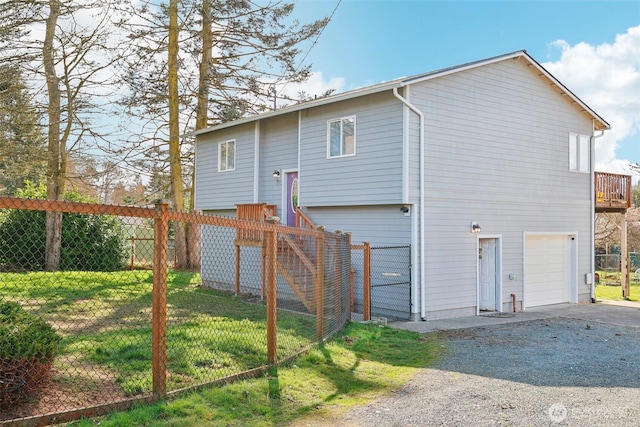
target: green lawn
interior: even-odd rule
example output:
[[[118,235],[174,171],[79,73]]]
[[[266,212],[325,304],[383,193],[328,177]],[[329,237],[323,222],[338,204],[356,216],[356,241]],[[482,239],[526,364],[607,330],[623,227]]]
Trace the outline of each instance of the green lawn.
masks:
[[[596,299],[601,300],[608,300],[621,301],[626,299],[622,297],[622,291],[620,286],[597,285],[595,293]],[[632,301],[640,301],[640,286],[634,284],[630,286],[630,294],[627,300]]]
[[[620,284],[621,281],[620,276],[620,272],[612,272],[598,271],[600,278],[600,283],[596,285],[595,295],[597,300],[611,300],[620,301],[625,299],[622,296],[622,290]],[[633,301],[640,301],[640,285],[635,279],[634,274],[632,274],[631,281],[629,298],[626,300]]]
[[[285,425],[295,420],[296,425],[330,425],[330,414],[339,413],[354,405],[363,404],[375,397],[401,387],[420,369],[432,364],[443,354],[443,347],[436,335],[421,335],[413,332],[397,330],[384,326],[354,323],[349,325],[334,339],[323,345],[316,346],[289,364],[272,370],[262,377],[209,388],[172,400],[148,406],[141,406],[128,411],[90,420],[84,420],[71,424],[78,427],[99,426],[105,427],[118,426],[264,426]]]
[[[152,391],[151,308],[152,274],[148,271],[125,271],[109,273],[80,272],[34,273],[0,273],[0,299],[16,300],[51,324],[63,337],[61,352],[56,359],[54,379],[70,394],[90,393],[101,387],[100,382],[115,382],[123,397]],[[225,293],[200,287],[198,274],[169,272],[167,295],[167,389],[172,390],[212,381],[267,364],[266,327],[266,309],[264,305],[250,303]],[[312,344],[315,334],[315,318],[282,310],[278,315],[278,358],[285,358]]]
[[[322,417],[329,411],[339,411],[401,386],[419,369],[435,361],[443,351],[438,338],[371,324],[349,324],[333,339],[324,344],[311,346],[315,338],[315,317],[278,310],[278,358],[282,360],[304,348],[309,350],[284,366],[270,369],[268,373],[258,378],[209,387],[171,400],[96,419],[77,421],[75,426],[167,426],[217,425],[234,426],[262,426],[283,424]],[[147,393],[152,389],[151,364],[151,301],[152,275],[147,270],[108,273],[69,272],[47,273],[0,273],[0,300],[15,300],[50,323],[63,337],[62,350],[56,359],[53,377],[54,387],[67,405],[91,406],[102,402],[94,397],[106,389],[117,389],[117,399]],[[252,303],[222,292],[201,288],[198,274],[169,272],[167,295],[167,347],[168,391],[210,381],[266,364],[266,310],[264,305]]]

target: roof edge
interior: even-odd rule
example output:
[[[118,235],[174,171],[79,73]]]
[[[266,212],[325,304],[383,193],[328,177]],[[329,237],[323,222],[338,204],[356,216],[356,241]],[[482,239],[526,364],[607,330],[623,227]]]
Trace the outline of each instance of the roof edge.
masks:
[[[392,89],[393,87],[402,87],[402,79],[395,80],[361,88],[318,99],[291,105],[269,112],[254,115],[188,133],[187,135],[198,135],[256,121],[268,118],[328,104],[377,93]]]
[[[412,84],[458,72],[467,70],[510,59],[517,59],[524,58],[527,62],[533,66],[549,80],[560,89],[560,92],[565,94],[581,107],[584,112],[591,116],[593,120],[599,122],[600,126],[594,126],[594,130],[608,130],[612,127],[606,121],[556,78],[531,56],[525,50],[521,50],[486,59],[472,62],[425,74],[408,78],[403,80],[403,85],[407,85]]]
[[[594,130],[607,130],[611,128],[610,124],[595,112],[524,50],[520,50],[509,53],[485,59],[433,71],[413,76],[401,78],[333,95],[327,97],[295,104],[276,110],[239,119],[187,133],[188,136],[197,136],[210,132],[250,123],[260,120],[319,106],[377,93],[409,85],[482,66],[510,59],[518,59],[523,58],[541,74],[559,88],[561,93],[565,94],[569,97],[588,115],[599,125],[594,124]]]
[[[525,50],[521,50],[493,57],[475,61],[462,64],[414,76],[403,79],[403,85],[413,84],[454,73],[455,73],[491,64],[491,63],[500,62],[509,59],[516,59],[521,57],[524,55],[528,56]]]
[[[592,117],[592,119],[600,123],[600,126],[594,126],[594,130],[602,130],[602,131],[611,129],[611,125],[593,110],[576,95],[562,83],[557,79],[539,63],[525,51],[523,51],[525,57],[532,66],[536,67],[541,73],[559,88],[577,104],[581,107],[584,113],[586,113]]]

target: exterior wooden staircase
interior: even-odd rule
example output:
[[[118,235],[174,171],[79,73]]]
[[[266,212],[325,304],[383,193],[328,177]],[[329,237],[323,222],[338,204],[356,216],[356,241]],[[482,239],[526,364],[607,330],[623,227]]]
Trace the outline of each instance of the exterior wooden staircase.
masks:
[[[324,261],[327,244],[323,235],[309,219],[298,209],[296,216],[296,229],[291,233],[278,233],[277,240],[276,266],[277,270],[309,312],[315,313],[321,308],[324,282],[326,270]],[[255,228],[238,228],[235,241],[236,249],[236,293],[240,293],[240,246],[259,246],[263,248],[262,291],[263,298],[266,292],[265,285],[265,233],[263,224],[271,222],[277,224],[276,206],[264,204],[236,205],[236,215],[238,219],[246,219],[257,223]]]
[[[318,297],[313,291],[322,287],[320,280],[322,275],[322,269],[316,263],[311,254],[305,252],[290,236],[284,235],[279,242],[277,257],[277,267],[278,271],[287,282],[300,300],[311,313],[315,312]]]

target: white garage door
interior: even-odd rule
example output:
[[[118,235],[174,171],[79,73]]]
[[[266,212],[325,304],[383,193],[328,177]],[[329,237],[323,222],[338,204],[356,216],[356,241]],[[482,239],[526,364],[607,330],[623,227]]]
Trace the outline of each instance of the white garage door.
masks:
[[[531,307],[550,304],[570,302],[571,276],[571,253],[572,241],[570,236],[564,235],[537,235],[525,237],[525,281],[524,285],[525,307]]]

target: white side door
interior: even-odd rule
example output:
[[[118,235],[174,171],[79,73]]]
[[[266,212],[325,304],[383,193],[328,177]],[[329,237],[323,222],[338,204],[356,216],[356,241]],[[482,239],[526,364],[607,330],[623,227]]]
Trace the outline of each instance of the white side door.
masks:
[[[479,310],[496,310],[496,275],[497,271],[496,264],[497,260],[496,247],[496,238],[479,239],[479,252],[478,257],[479,267]]]

